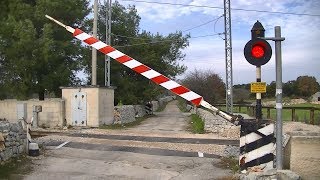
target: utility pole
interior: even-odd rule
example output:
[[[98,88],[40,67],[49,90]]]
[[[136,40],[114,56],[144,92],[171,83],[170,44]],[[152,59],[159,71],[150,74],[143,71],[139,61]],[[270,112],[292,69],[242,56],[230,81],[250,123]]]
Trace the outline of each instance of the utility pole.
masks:
[[[231,17],[230,0],[224,0],[224,13],[225,33],[225,49],[226,69],[226,109],[228,113],[232,114],[233,112],[233,84],[232,65],[232,46],[231,27]]]
[[[97,84],[97,68],[96,70],[97,66],[97,50],[94,48],[92,48],[92,77],[91,84],[92,86],[96,86]],[[98,0],[95,0],[94,3],[94,12],[93,29],[93,37],[97,38],[97,24],[98,8]]]
[[[112,0],[107,0],[106,5],[106,43],[109,45],[111,45],[111,22],[112,4]],[[105,86],[109,87],[110,85],[111,78],[110,77],[110,57],[106,55],[105,56]]]

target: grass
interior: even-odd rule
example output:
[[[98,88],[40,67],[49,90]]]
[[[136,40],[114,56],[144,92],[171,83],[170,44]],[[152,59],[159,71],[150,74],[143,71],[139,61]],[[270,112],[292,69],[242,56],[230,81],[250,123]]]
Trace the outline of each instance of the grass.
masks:
[[[13,158],[8,162],[2,165],[0,165],[0,179],[10,179],[10,175],[15,174],[26,174],[30,172],[31,172],[32,168],[30,164],[30,160],[25,156],[21,156],[19,157]]]
[[[232,170],[233,173],[235,173],[239,172],[240,169],[238,159],[236,157],[232,156],[228,157],[223,157],[221,158],[219,164],[218,162],[218,167],[226,169],[228,169]]]
[[[205,133],[204,128],[204,123],[202,119],[197,115],[196,114],[192,114],[191,117],[190,126],[190,130],[194,133],[198,134],[202,134]]]
[[[187,105],[186,100],[182,99],[181,97],[177,97],[178,103],[178,108],[179,108],[181,112],[188,112],[187,108],[186,107]]]
[[[166,107],[168,103],[169,102],[163,102],[163,104],[164,105],[160,106],[159,107],[156,111],[157,112],[162,112]]]
[[[295,121],[306,122],[308,123],[310,120],[310,110],[295,110]],[[292,119],[292,110],[290,109],[283,109],[282,112],[282,117],[283,121],[291,121]],[[299,104],[283,106],[286,107],[311,107],[320,108],[320,105],[318,104],[305,103],[303,104]],[[245,107],[243,107],[242,106],[241,111],[239,111],[239,107],[234,107],[233,110],[234,113],[242,113],[247,114],[251,116],[253,116],[253,114],[252,110],[247,111],[249,110]],[[320,124],[320,110],[315,110],[314,113],[314,123],[316,124]],[[276,109],[270,109],[270,118],[273,120],[277,119],[276,118]],[[265,108],[262,109],[263,117],[263,118],[267,118],[267,109]],[[225,106],[223,107],[218,107],[219,109],[224,110],[225,110]]]
[[[135,119],[137,120],[129,123],[121,124],[103,125],[98,128],[103,129],[122,129],[132,127],[139,125],[145,120],[150,117],[152,117],[155,115],[147,115],[143,117],[139,117]]]

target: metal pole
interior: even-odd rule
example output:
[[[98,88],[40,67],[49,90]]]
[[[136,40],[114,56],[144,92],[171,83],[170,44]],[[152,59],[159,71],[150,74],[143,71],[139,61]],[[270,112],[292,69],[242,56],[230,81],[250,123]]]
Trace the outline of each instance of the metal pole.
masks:
[[[225,33],[225,49],[226,69],[226,109],[228,113],[233,114],[233,83],[232,64],[232,45],[231,26],[231,8],[230,10],[231,4],[230,0],[224,0],[224,13]]]
[[[94,48],[92,48],[92,76],[91,85],[95,86],[96,84],[97,86],[97,73],[96,75],[97,69],[96,70],[97,66],[97,50]],[[97,19],[98,11],[98,0],[95,0],[94,3],[94,12],[93,29],[93,37],[97,38],[97,21],[98,17]]]
[[[275,52],[276,58],[275,56],[276,66],[276,118],[277,116],[276,123],[276,168],[278,169],[282,169],[283,167],[283,158],[282,137],[282,63],[281,44],[281,40],[277,40],[275,42]],[[275,30],[275,39],[279,38],[280,39],[281,37],[281,27],[276,25]]]
[[[111,14],[112,10],[111,8],[112,0],[107,0],[106,5],[106,43],[109,45],[111,45]],[[105,86],[109,87],[110,85],[110,57],[106,55],[105,58]]]
[[[256,119],[258,120],[258,124],[262,123],[261,122],[262,116],[262,110],[261,93],[256,93]],[[257,66],[256,69],[256,80],[257,82],[261,82],[261,66]]]

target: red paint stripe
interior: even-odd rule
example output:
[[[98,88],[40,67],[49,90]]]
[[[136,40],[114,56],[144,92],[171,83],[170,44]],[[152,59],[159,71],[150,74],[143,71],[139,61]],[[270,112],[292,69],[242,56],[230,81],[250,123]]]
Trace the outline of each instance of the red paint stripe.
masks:
[[[179,95],[182,94],[187,93],[185,92],[190,92],[190,90],[182,86],[181,86],[171,89],[171,91]]]
[[[159,84],[169,81],[170,79],[162,75],[160,75],[158,76],[151,79],[151,80],[157,84]]]
[[[140,73],[140,74],[149,70],[150,70],[150,68],[144,65],[140,65],[132,69],[138,73]]]
[[[123,56],[122,56],[116,59],[119,63],[124,63],[133,59],[133,58],[130,57],[126,55],[125,55]]]
[[[89,38],[84,40],[84,42],[88,44],[89,45],[93,44],[99,41],[100,40],[95,39],[97,38],[91,37]]]
[[[199,106],[201,102],[202,98],[201,96],[200,98],[198,98],[190,101],[193,103],[193,104]]]
[[[104,47],[98,50],[101,52],[105,54],[107,54],[116,50],[116,49],[110,46],[105,46],[107,47]]]
[[[74,37],[82,33],[83,33],[83,31],[79,29],[75,29],[74,33],[73,34]]]

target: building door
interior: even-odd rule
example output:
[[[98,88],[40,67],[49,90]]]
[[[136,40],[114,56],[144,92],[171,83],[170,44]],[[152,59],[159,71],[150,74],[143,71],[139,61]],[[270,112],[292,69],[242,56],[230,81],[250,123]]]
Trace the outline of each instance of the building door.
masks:
[[[86,126],[87,124],[87,97],[85,92],[78,92],[73,95],[71,106],[72,104],[72,125],[75,126]]]

